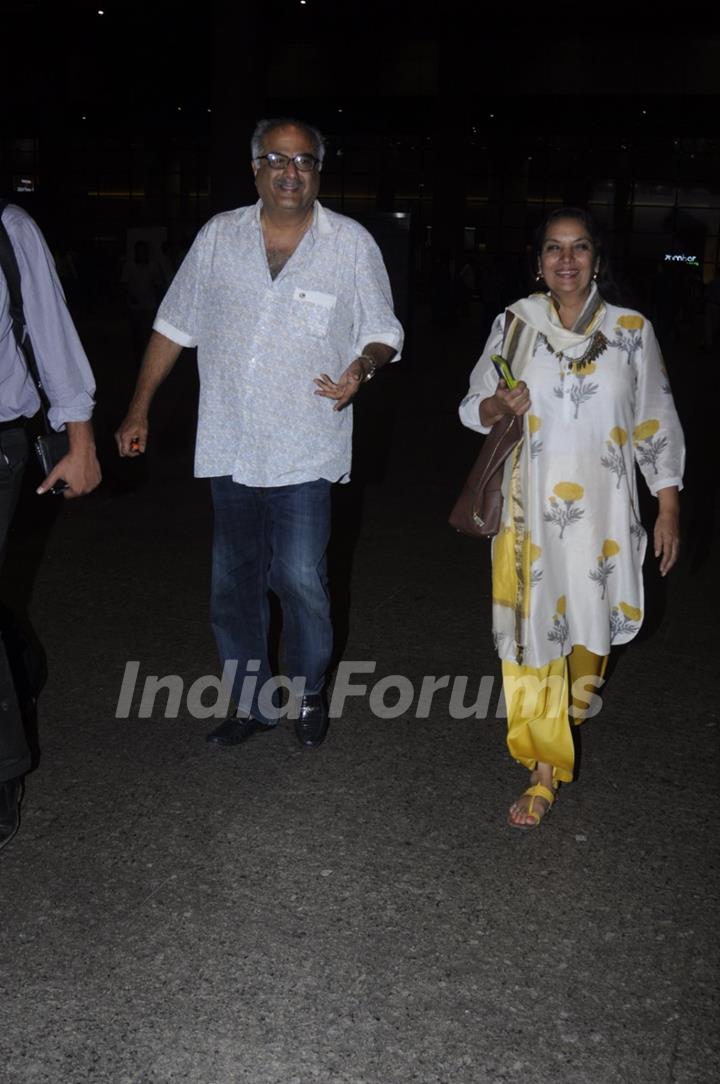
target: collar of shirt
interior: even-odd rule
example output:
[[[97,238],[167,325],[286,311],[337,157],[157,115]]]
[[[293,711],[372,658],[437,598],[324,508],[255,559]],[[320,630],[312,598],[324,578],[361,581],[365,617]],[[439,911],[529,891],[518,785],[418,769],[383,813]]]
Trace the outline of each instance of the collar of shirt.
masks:
[[[330,220],[325,210],[317,199],[313,206],[313,219],[310,229],[311,235],[320,237],[330,236],[334,233],[336,228]],[[260,216],[263,204],[262,200],[258,200],[252,207],[248,208],[248,212],[252,215],[256,228],[261,230]]]

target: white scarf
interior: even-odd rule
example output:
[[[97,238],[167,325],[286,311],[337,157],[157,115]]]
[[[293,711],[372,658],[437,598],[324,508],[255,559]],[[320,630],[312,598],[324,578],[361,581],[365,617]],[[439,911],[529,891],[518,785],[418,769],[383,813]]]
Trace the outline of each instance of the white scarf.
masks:
[[[519,380],[533,355],[538,334],[543,334],[550,348],[556,355],[588,347],[607,310],[593,282],[588,297],[572,329],[566,329],[562,324],[557,310],[550,295],[537,293],[514,303],[507,308],[517,319],[512,322],[505,340],[513,375]]]

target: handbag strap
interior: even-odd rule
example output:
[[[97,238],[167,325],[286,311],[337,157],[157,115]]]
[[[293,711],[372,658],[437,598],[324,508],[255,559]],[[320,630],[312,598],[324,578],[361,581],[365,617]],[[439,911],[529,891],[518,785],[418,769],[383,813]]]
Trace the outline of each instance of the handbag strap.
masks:
[[[524,325],[523,321],[514,313],[508,309],[505,313],[505,324],[503,338],[503,355],[509,366],[511,366],[517,349],[521,330]]]
[[[14,337],[40,397],[40,410],[46,431],[51,432],[47,414],[50,408],[50,402],[41,379],[25,318],[21,284],[21,275],[15,251],[6,228],[1,218],[9,201],[0,199],[0,268],[6,280],[9,298],[9,309]]]

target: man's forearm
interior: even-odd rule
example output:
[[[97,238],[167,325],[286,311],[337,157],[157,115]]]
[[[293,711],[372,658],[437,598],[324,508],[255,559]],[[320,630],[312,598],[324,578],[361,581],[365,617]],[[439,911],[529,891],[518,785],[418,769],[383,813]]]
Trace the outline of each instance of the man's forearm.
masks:
[[[66,428],[69,444],[71,451],[94,450],[95,446],[94,433],[91,421],[70,421],[66,422]]]
[[[183,347],[169,339],[157,331],[153,331],[147,346],[133,396],[128,413],[147,413],[157,389],[170,373],[182,351]]]
[[[366,376],[368,372],[374,372],[389,362],[396,355],[396,350],[384,343],[369,343],[363,347],[360,358],[366,360]]]

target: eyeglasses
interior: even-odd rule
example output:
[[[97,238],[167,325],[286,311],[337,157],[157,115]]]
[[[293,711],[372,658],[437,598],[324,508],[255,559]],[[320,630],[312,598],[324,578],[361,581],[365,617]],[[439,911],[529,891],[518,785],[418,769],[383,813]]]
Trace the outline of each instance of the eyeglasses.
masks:
[[[279,171],[286,169],[291,161],[299,172],[310,172],[318,165],[320,165],[320,159],[309,153],[300,153],[293,156],[288,156],[284,154],[272,152],[256,157],[256,161],[267,160],[268,165],[271,169]]]

